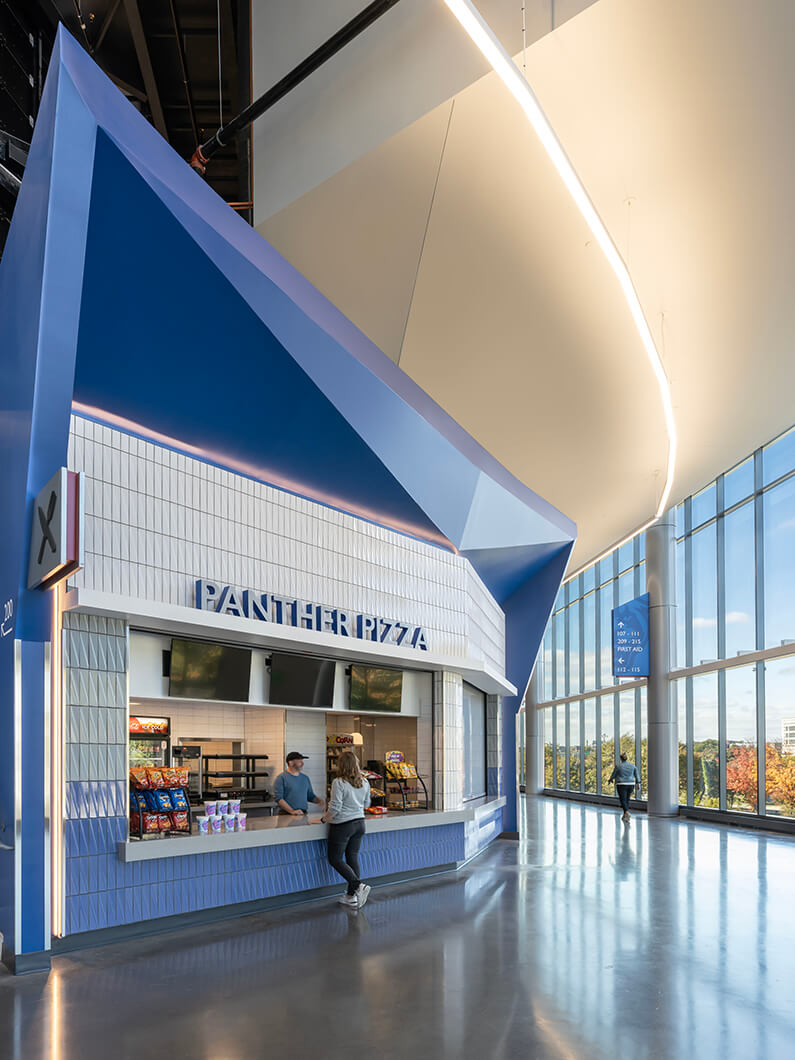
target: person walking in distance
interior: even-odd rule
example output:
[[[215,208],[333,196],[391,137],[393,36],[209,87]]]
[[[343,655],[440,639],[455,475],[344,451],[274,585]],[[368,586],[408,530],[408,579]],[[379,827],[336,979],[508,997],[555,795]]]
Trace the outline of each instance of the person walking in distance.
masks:
[[[365,904],[371,888],[361,882],[358,855],[365,830],[364,810],[370,805],[370,790],[368,781],[362,776],[356,755],[350,751],[344,751],[339,757],[337,764],[337,775],[332,783],[328,809],[321,819],[330,823],[328,839],[328,861],[347,883],[347,893],[339,899],[340,903],[350,908],[359,909]]]
[[[623,813],[622,820],[627,823],[630,819],[629,801],[634,789],[640,787],[640,780],[636,766],[628,761],[626,753],[621,752],[620,760],[616,765],[610,777],[609,782],[615,781],[617,793]]]

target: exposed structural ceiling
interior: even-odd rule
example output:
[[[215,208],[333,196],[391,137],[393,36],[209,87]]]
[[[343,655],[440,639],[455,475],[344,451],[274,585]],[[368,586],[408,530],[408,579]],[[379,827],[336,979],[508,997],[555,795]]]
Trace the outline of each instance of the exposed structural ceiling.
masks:
[[[28,13],[51,21],[53,34],[57,23],[62,22],[84,49],[182,157],[190,158],[197,144],[218,129],[221,112],[226,122],[249,102],[249,0],[35,0],[2,0],[3,6],[18,9],[17,17]],[[226,201],[243,202],[249,199],[248,139],[234,139],[217,155],[207,180]],[[221,73],[219,85],[219,22]]]
[[[571,564],[584,563],[650,517],[660,493],[668,445],[657,387],[614,277],[517,106],[493,73],[457,93],[372,150],[259,223],[260,232],[491,452],[577,522],[580,534]],[[682,498],[793,422],[794,359],[788,354],[795,328],[795,223],[786,204],[795,176],[795,140],[790,129],[795,78],[789,47],[795,36],[795,4],[773,0],[760,7],[736,0],[600,0],[527,48],[528,78],[627,263],[671,381],[680,450],[672,501]],[[473,47],[440,2],[450,39]],[[255,154],[255,182],[262,182],[267,158]]]

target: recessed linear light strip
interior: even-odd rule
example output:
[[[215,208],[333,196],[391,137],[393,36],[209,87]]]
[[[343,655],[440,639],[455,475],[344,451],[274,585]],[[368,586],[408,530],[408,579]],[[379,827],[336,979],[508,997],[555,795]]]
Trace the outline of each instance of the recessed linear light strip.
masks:
[[[571,573],[567,573],[563,580],[563,585],[571,581],[586,570],[595,565],[629,542],[652,526],[659,517],[659,513],[654,518],[650,519],[640,526],[632,531],[619,541],[611,545],[601,553],[578,568]]]
[[[664,368],[627,267],[547,118],[529,84],[470,0],[445,0],[446,4],[522,108],[616,275],[655,376],[661,397],[669,442],[666,480],[654,518],[647,526],[664,513],[673,484],[677,449],[677,437],[669,385]]]

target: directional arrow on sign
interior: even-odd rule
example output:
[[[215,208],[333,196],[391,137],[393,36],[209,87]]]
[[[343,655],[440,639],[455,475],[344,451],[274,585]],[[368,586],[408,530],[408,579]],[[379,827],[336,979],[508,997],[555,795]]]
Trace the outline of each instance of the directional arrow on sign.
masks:
[[[624,623],[623,622],[619,622],[618,624],[618,628],[621,629],[625,628],[624,627]]]

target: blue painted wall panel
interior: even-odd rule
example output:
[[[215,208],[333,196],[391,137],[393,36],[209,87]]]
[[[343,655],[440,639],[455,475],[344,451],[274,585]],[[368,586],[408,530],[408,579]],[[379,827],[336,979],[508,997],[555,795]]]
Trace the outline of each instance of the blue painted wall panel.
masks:
[[[289,894],[343,883],[327,862],[325,841],[289,844],[130,863],[119,862],[115,852],[101,855],[84,855],[77,829],[67,831],[66,870],[66,935],[144,920]],[[361,862],[364,878],[375,879],[381,876],[465,860],[466,852],[465,827],[462,823],[366,835],[362,845]],[[112,818],[105,821],[80,821],[81,825],[100,824],[108,835],[116,822]]]

